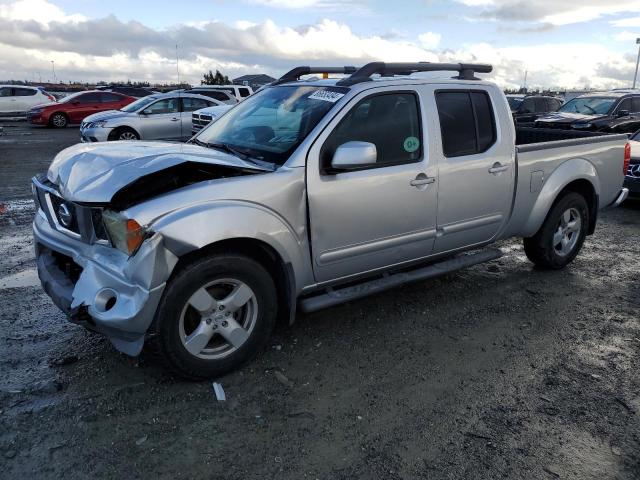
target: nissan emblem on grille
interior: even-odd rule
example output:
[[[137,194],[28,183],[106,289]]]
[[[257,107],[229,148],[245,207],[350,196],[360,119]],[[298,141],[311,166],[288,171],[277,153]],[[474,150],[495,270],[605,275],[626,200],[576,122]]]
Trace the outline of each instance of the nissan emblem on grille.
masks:
[[[73,220],[73,216],[69,208],[66,203],[61,203],[58,209],[58,216],[62,225],[67,228],[71,227]]]

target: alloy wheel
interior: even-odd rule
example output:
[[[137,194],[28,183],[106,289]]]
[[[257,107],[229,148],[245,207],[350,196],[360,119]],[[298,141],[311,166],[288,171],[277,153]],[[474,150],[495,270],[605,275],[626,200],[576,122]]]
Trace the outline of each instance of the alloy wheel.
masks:
[[[552,240],[554,249],[557,255],[564,257],[571,253],[579,239],[582,226],[582,222],[580,214],[576,208],[568,208],[561,216]]]

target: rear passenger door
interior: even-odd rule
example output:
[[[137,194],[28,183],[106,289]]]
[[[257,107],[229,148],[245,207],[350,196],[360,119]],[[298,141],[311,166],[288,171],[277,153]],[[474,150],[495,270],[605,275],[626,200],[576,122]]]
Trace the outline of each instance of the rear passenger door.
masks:
[[[215,105],[214,101],[208,101],[203,99],[188,97],[182,97],[181,122],[181,139],[186,140],[191,137],[192,125],[192,112]]]
[[[508,218],[511,208],[513,195],[515,150],[508,117],[500,110],[495,110],[494,105],[499,100],[496,92],[463,88],[441,89],[434,87],[434,93],[432,111],[437,112],[439,151],[437,235],[434,253],[442,253],[488,242],[496,236]]]

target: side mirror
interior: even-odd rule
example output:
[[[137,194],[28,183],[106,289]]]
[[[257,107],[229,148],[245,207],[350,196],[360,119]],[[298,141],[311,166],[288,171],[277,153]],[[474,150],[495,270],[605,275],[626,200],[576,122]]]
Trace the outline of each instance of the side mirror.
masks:
[[[356,169],[363,166],[374,164],[377,160],[377,150],[375,144],[359,141],[350,141],[339,146],[335,152],[331,162],[331,168],[338,170],[345,170]]]
[[[616,114],[617,117],[625,117],[630,115],[630,112],[627,110],[618,110]]]
[[[146,116],[150,114],[150,112],[146,110],[142,110],[144,111],[139,112],[139,115]]]

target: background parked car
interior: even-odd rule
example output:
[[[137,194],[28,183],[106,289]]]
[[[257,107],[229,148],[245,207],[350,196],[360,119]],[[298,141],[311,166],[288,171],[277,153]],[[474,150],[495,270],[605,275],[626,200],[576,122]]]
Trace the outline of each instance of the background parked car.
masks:
[[[123,86],[100,86],[95,88],[96,90],[113,92],[133,97],[140,98],[157,93],[149,89],[139,87]]]
[[[136,100],[136,98],[112,92],[90,91],[85,92],[81,92],[70,95],[57,102],[33,107],[27,114],[27,119],[31,124],[40,125],[45,125],[60,128],[66,127],[69,124],[78,124],[86,117],[92,114],[108,110],[117,110],[131,103]]]
[[[630,133],[640,129],[640,92],[635,90],[623,90],[582,95],[572,99],[566,103],[555,113],[545,115],[536,120],[535,126],[544,128],[577,129],[588,131],[596,131],[622,133]]]
[[[228,110],[232,108],[232,105],[218,105],[194,111],[192,114],[192,128],[191,132],[192,136],[200,131]]]
[[[195,90],[216,90],[226,92],[228,93],[239,101],[241,101],[249,96],[253,94],[253,90],[250,86],[236,85],[201,85],[192,89]]]
[[[55,101],[55,97],[40,88],[27,86],[4,85],[0,85],[0,113],[5,114],[23,114],[36,105]]]
[[[236,105],[239,101],[232,93],[214,88],[204,86],[202,87],[197,87],[183,91],[187,93],[202,95],[212,98],[217,101],[225,104],[232,105]]]
[[[140,99],[117,111],[109,111],[92,115],[86,118],[80,126],[80,133],[82,142],[100,142],[114,140],[186,140],[191,137],[192,123],[192,112],[209,106],[222,104],[214,99],[200,95],[181,92],[171,92],[164,94],[154,94]]]
[[[517,125],[531,124],[543,114],[556,111],[562,106],[563,102],[560,98],[547,95],[517,95],[509,94],[507,98],[514,120]]]
[[[629,188],[630,196],[640,197],[640,129],[629,138],[629,143],[631,150],[631,159],[625,175],[624,187]]]

